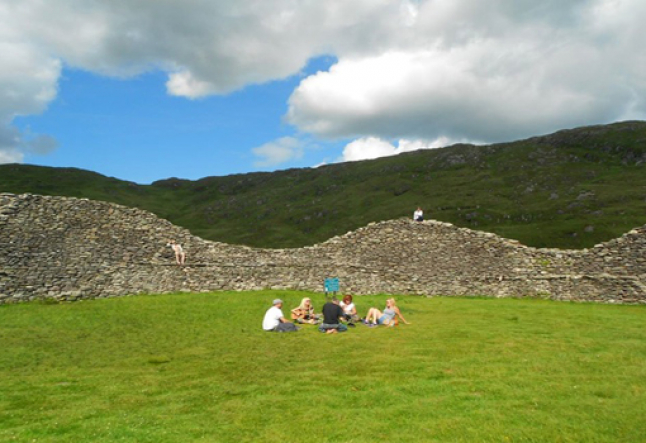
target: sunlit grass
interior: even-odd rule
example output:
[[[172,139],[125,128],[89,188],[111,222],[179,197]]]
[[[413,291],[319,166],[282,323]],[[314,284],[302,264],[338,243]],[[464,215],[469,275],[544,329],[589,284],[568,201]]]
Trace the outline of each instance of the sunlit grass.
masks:
[[[399,305],[411,325],[394,328],[357,327],[344,334],[325,336],[309,325],[293,335],[262,332],[261,318],[275,296],[285,299],[285,313],[305,296],[311,296],[319,310],[324,298],[320,294],[268,291],[252,293],[226,293],[143,296],[55,305],[33,304],[0,307],[0,441],[43,442],[220,442],[356,442],[389,441],[425,442],[528,441],[644,441],[643,418],[646,414],[646,336],[644,307],[564,303],[530,300],[398,297]],[[356,297],[361,315],[372,305],[383,308],[386,296]]]

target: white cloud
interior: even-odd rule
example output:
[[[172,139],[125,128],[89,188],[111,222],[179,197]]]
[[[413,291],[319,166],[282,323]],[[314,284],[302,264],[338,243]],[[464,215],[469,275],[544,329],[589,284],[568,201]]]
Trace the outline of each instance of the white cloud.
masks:
[[[368,44],[386,39],[393,32],[392,13],[399,11],[399,3],[388,0],[333,0],[322,2],[283,0],[252,1],[248,0],[191,0],[187,2],[138,0],[52,0],[0,0],[0,125],[9,133],[15,116],[40,113],[55,96],[58,79],[63,65],[112,76],[126,77],[157,69],[168,72],[167,90],[169,94],[195,99],[212,94],[225,94],[250,84],[261,83],[297,74],[310,58],[332,52],[339,46],[348,51],[360,51]],[[8,145],[5,136],[0,142],[1,158],[21,159],[24,152],[23,142],[13,139]]]
[[[0,164],[7,163],[19,163],[24,160],[25,154],[44,155],[51,152],[57,148],[58,144],[52,136],[35,134],[28,130],[22,133],[16,128],[7,124],[0,127]]]
[[[0,0],[0,158],[20,158],[29,148],[24,134],[14,134],[12,123],[16,116],[41,113],[55,96],[62,65],[114,76],[130,76],[154,69],[168,72],[167,93],[190,98],[230,92],[248,85],[296,75],[310,58],[329,53],[339,61],[329,70],[304,78],[290,99],[287,120],[303,132],[330,138],[433,140],[444,137],[454,140],[502,141],[567,127],[646,116],[646,33],[642,32],[646,14],[646,3],[641,0],[495,0],[330,0],[323,2],[303,0],[191,0],[187,2],[164,0],[55,0]],[[276,142],[259,151],[264,164],[297,155],[298,151]]]
[[[48,135],[30,135],[23,137],[20,147],[26,152],[32,154],[40,155],[44,155],[49,153],[53,151],[58,147],[58,143],[56,139]]]
[[[0,148],[0,164],[11,163],[21,163],[24,158],[24,154],[20,152],[16,149],[6,148]]]
[[[433,141],[429,142],[421,140],[413,140],[401,139],[396,146],[389,142],[380,138],[374,137],[365,137],[353,141],[344,148],[342,155],[338,161],[352,161],[372,159],[382,157],[396,155],[405,152],[409,152],[424,149],[433,149],[448,146],[455,143],[445,137],[441,137]]]
[[[293,160],[303,158],[304,142],[294,137],[284,137],[265,144],[259,147],[253,148],[252,151],[254,155],[262,159],[253,164],[257,167],[270,167]]]
[[[640,32],[646,13],[646,6],[636,0],[596,0],[561,2],[498,1],[493,4],[468,0],[420,2],[413,28],[402,26],[403,37],[393,39],[392,44],[384,50],[352,56],[340,56],[338,63],[328,71],[305,78],[291,96],[287,119],[301,130],[325,137],[437,138],[442,137],[490,142],[514,139],[585,124],[610,122],[623,118],[644,118],[646,114],[646,55],[642,49],[646,43],[646,33]]]
[[[356,140],[350,143],[344,148],[341,161],[353,161],[369,159],[393,155],[395,154],[396,148],[388,142],[378,138],[372,137],[367,137]]]
[[[51,137],[45,138],[29,133],[21,134],[19,130],[11,124],[15,116],[35,114],[42,112],[57,93],[57,83],[61,68],[60,62],[41,53],[31,46],[18,42],[0,40],[0,163],[22,162],[26,152],[37,154],[43,152],[44,144],[46,139],[50,148],[55,145]]]

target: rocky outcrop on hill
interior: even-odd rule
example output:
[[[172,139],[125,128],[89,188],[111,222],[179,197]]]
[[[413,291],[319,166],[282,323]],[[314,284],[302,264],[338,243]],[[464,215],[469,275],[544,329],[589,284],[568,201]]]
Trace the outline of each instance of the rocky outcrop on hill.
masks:
[[[359,294],[480,295],[500,297],[534,297],[626,303],[646,303],[646,227],[636,229],[615,240],[582,251],[528,248],[514,241],[436,221],[415,222],[403,219],[375,223],[314,246],[295,249],[258,249],[203,240],[148,212],[108,203],[73,198],[0,194],[0,304],[47,298],[67,301],[145,293],[228,290],[289,289],[322,290],[325,277],[339,277],[342,292]],[[182,244],[188,254],[187,267],[178,267],[168,243],[172,238]]]

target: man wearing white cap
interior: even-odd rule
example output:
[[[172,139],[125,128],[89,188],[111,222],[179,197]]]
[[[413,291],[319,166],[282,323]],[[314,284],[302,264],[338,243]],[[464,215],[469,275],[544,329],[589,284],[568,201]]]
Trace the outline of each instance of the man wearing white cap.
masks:
[[[268,309],[264,317],[262,326],[265,331],[282,332],[293,332],[299,330],[294,324],[289,322],[285,319],[281,309],[283,302],[279,299],[274,299],[272,307]]]

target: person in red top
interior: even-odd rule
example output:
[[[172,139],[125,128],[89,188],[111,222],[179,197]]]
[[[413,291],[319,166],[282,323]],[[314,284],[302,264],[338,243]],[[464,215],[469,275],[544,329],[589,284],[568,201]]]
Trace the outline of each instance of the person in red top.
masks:
[[[353,299],[352,295],[346,294],[343,299],[340,303],[340,307],[344,310],[344,318],[348,323],[348,325],[354,326],[354,323],[359,321],[359,316],[358,316],[355,304],[353,303]]]

